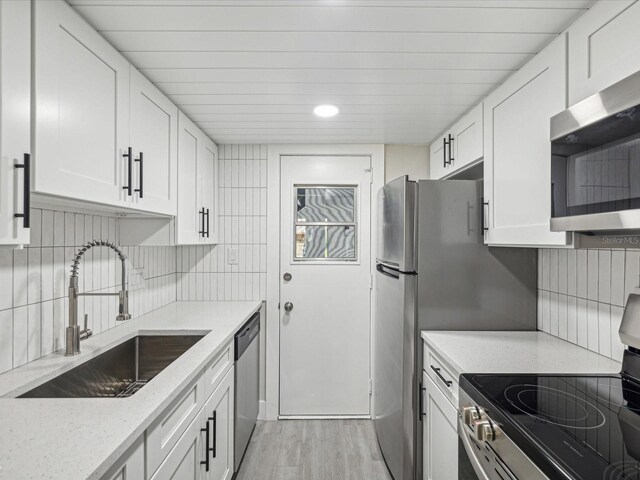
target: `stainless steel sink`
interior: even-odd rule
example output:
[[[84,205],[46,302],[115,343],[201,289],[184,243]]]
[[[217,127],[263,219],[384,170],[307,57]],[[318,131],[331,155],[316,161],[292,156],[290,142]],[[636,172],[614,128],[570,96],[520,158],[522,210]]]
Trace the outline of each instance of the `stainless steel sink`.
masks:
[[[18,398],[61,398],[84,397],[127,397],[132,395],[201,339],[205,335],[139,335],[118,345],[90,360],[23,394]]]

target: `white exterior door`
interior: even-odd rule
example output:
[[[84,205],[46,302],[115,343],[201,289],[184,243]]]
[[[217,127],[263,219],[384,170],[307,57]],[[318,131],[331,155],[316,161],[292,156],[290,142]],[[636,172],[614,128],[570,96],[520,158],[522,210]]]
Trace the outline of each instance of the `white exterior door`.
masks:
[[[369,383],[370,374],[371,220],[371,159],[367,156],[281,156],[280,313],[280,416],[357,416],[370,414]]]

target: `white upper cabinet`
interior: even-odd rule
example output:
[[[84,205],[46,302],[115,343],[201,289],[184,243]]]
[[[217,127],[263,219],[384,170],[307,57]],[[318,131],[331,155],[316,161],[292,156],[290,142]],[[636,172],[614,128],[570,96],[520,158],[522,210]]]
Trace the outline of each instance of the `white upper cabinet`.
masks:
[[[198,170],[199,172],[198,177],[200,192],[200,202],[204,210],[205,222],[205,233],[201,240],[201,243],[214,244],[218,243],[218,148],[208,137],[204,136],[201,146],[202,148],[198,159],[199,165]]]
[[[435,179],[447,177],[482,158],[483,154],[483,103],[475,107],[459,120],[446,132],[430,146],[430,178]]]
[[[177,210],[177,150],[178,128],[178,108],[136,69],[131,66],[130,83],[130,141],[132,148],[132,169],[133,173],[131,202],[134,208],[162,214],[175,215]]]
[[[30,240],[29,215],[30,176],[29,172],[31,145],[31,102],[31,76],[30,58],[31,40],[31,2],[1,1],[0,6],[0,187],[0,245],[28,244]]]
[[[570,106],[628,76],[640,70],[640,2],[629,0],[603,0],[598,2],[568,29],[569,47],[568,65],[569,79],[568,88],[569,94],[568,104]]]
[[[41,193],[123,207],[128,199],[123,188],[130,179],[124,178],[127,171],[125,154],[129,145],[129,63],[65,2],[60,0],[34,2],[35,31],[34,38],[35,113],[34,190]]]
[[[550,173],[550,117],[566,108],[566,37],[562,35],[550,44],[491,94],[484,102],[484,178],[485,206],[485,244],[500,245],[564,246],[569,245],[570,237],[566,233],[550,232],[551,196]]]
[[[178,212],[176,220],[176,241],[177,245],[200,244],[216,244],[218,239],[217,179],[218,169],[218,148],[184,113],[179,112],[178,131]]]

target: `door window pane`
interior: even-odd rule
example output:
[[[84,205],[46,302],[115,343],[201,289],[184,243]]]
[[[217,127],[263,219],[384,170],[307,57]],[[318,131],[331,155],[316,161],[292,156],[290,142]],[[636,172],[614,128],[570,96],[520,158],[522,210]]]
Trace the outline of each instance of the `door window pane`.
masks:
[[[294,256],[294,260],[323,260],[352,261],[357,260],[356,186],[295,186]]]
[[[355,220],[355,187],[341,188],[319,187],[297,188],[297,223],[324,222],[333,223],[353,223]]]

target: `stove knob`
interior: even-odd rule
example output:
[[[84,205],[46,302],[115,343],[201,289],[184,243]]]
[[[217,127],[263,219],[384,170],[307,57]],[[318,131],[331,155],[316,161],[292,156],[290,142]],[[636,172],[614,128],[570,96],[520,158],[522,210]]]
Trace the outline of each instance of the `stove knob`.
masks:
[[[491,442],[496,440],[501,433],[501,431],[499,427],[489,419],[483,419],[474,421],[474,427],[476,440],[481,441]]]
[[[464,407],[461,411],[462,418],[465,425],[472,426],[476,420],[480,420],[485,416],[485,412],[482,408],[474,406],[469,407]]]

